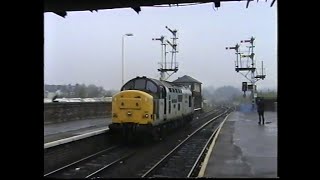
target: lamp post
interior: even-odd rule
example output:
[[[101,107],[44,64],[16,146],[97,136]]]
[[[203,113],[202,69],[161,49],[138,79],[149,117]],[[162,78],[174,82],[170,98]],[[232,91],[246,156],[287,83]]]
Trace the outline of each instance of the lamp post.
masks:
[[[126,33],[128,34],[124,34],[122,37],[122,85],[124,85],[124,37],[127,36],[133,36],[133,34],[131,33]]]

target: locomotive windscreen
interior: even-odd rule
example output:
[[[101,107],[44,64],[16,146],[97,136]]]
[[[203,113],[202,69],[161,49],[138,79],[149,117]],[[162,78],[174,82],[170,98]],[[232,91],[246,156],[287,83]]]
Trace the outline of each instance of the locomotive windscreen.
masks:
[[[139,78],[137,79],[133,79],[128,82],[123,86],[121,90],[146,90],[146,92],[157,94],[158,92],[158,87],[155,83],[148,79],[143,78]]]

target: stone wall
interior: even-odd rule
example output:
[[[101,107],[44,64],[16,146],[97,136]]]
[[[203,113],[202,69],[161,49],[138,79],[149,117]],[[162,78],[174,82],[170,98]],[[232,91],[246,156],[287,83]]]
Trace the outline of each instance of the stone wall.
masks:
[[[44,103],[44,124],[58,123],[60,122],[76,120],[87,119],[110,117],[112,108],[111,103],[112,102],[55,102],[53,103]]]

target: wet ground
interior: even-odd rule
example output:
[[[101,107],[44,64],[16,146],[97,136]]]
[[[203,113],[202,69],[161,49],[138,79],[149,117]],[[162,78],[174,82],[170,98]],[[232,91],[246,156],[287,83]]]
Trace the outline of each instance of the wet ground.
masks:
[[[211,155],[205,172],[204,177],[217,177],[230,178],[241,177],[277,177],[277,112],[265,112],[265,119],[267,123],[264,125],[258,125],[258,116],[256,112],[239,112],[235,111],[229,116],[221,130]]]
[[[44,125],[44,143],[46,143],[61,139],[67,138],[69,137],[78,135],[102,129],[109,127],[108,126],[111,122],[111,118],[101,118],[99,119],[89,119],[83,120],[71,121],[53,124]]]

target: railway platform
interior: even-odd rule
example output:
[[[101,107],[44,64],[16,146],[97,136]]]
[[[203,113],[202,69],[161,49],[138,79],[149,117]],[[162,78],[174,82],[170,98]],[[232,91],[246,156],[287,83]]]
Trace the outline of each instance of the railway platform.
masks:
[[[59,123],[49,124],[44,124],[44,143],[47,143],[58,140],[75,136],[103,129],[108,128],[108,125],[112,123],[112,119],[110,116],[109,118],[89,119],[80,120],[68,121]],[[201,113],[199,110],[201,109],[199,108],[198,108],[194,111]]]
[[[199,173],[199,177],[222,178],[240,178],[247,177],[266,178],[270,177],[273,178],[277,177],[277,112],[265,112],[265,125],[258,125],[258,116],[257,112],[246,112],[234,111],[229,116],[220,130],[220,132],[214,144],[210,148]]]
[[[63,122],[62,123],[50,124],[44,125],[44,143],[46,143],[70,137],[75,136],[86,133],[99,130],[102,129],[109,127],[108,126],[111,122],[111,118],[102,118],[98,119],[91,119],[79,120]]]

